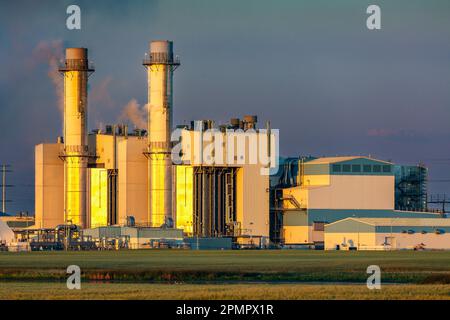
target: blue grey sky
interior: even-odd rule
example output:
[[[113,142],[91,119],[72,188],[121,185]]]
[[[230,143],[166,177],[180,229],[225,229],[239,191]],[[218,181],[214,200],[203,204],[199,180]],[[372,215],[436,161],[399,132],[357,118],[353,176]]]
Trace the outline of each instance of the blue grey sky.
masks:
[[[0,0],[0,59],[2,67],[0,75],[0,162],[14,165],[10,182],[16,185],[8,195],[14,202],[9,205],[10,211],[27,210],[34,213],[34,145],[41,142],[53,142],[61,132],[61,118],[54,81],[49,75],[49,60],[60,55],[63,47],[86,46],[97,70],[90,78],[89,101],[89,129],[117,121],[128,102],[134,98],[142,107],[147,99],[145,70],[140,63],[151,39],[173,39],[175,51],[181,58],[182,66],[176,71],[174,85],[174,121],[179,124],[195,119],[211,118],[222,124],[232,117],[257,113],[261,123],[270,120],[273,128],[280,128],[281,150],[282,155],[344,155],[363,154],[400,163],[414,164],[422,161],[430,167],[430,179],[450,179],[450,4],[447,0],[399,0],[393,1],[327,0],[239,0],[89,1],[20,1]],[[382,30],[371,31],[366,28],[366,8],[371,4],[380,5],[382,13]],[[82,11],[82,29],[69,31],[66,27],[66,9],[69,4],[78,4]],[[450,183],[430,181],[431,192],[450,192]]]

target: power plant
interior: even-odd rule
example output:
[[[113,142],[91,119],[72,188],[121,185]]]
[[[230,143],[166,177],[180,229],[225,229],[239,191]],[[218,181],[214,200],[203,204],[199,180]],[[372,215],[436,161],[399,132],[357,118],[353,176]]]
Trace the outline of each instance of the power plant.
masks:
[[[245,115],[243,119],[233,118],[226,124],[216,125],[213,120],[191,121],[190,125],[173,126],[173,76],[181,61],[175,54],[172,41],[151,41],[143,62],[148,78],[148,131],[141,127],[130,130],[125,124],[113,124],[87,132],[88,105],[87,80],[94,71],[86,48],[67,48],[65,60],[59,69],[64,83],[64,124],[63,137],[58,137],[55,143],[42,143],[35,147],[35,226],[15,230],[27,241],[47,241],[44,247],[53,247],[48,242],[60,239],[60,229],[68,226],[86,247],[111,245],[116,248],[181,247],[200,248],[293,248],[367,250],[412,249],[418,246],[439,249],[450,249],[450,221],[443,212],[434,212],[427,207],[427,169],[423,166],[404,166],[366,156],[308,157],[279,157],[278,131],[271,128],[269,122],[260,127],[256,115]],[[70,248],[78,246],[71,242]]]

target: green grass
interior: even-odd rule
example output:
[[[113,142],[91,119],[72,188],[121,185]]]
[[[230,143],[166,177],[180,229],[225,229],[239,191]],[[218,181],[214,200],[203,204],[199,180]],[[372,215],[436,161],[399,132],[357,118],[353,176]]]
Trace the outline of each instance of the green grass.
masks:
[[[205,251],[177,250],[134,250],[129,251],[51,252],[13,253],[0,253],[0,277],[1,281],[62,280],[66,277],[65,270],[68,265],[74,264],[81,266],[84,279],[99,280],[110,280],[136,282],[167,282],[252,281],[306,281],[339,282],[363,282],[367,279],[366,268],[370,265],[380,265],[384,282],[403,283],[423,283],[450,284],[450,251],[394,251],[390,252],[322,251]]]
[[[259,300],[270,299],[395,299],[450,299],[450,285],[382,285],[381,290],[370,290],[364,285],[319,285],[297,284],[232,284],[222,285],[167,284],[101,283],[82,284],[81,290],[68,290],[64,283],[14,282],[5,285],[0,286],[0,299],[129,299],[219,299],[227,299],[242,300],[255,299]]]
[[[200,251],[168,250],[138,250],[136,251],[0,253],[0,299],[235,299],[239,300],[250,299],[450,299],[450,251],[424,251],[420,252],[406,251],[381,252],[331,251]],[[80,265],[83,278],[81,290],[67,290],[65,282],[67,265]],[[373,264],[381,266],[382,290],[368,290],[365,284],[367,278],[366,267]]]

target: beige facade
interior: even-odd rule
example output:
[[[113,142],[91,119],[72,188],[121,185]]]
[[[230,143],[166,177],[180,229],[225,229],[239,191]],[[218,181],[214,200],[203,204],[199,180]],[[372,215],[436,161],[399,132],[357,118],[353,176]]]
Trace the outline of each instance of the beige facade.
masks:
[[[110,198],[108,181],[110,173],[116,168],[118,173],[117,212],[118,224],[126,224],[128,216],[134,216],[137,223],[148,224],[147,203],[147,160],[144,154],[146,147],[146,137],[130,136],[119,136],[115,137],[111,134],[90,134],[89,139],[89,148],[96,156],[91,158],[87,171],[86,188],[88,195],[87,203],[86,226],[91,227],[108,225],[108,196]],[[64,223],[64,163],[60,157],[63,150],[63,144],[40,144],[35,147],[35,199],[36,227],[51,228]]]
[[[148,225],[150,221],[148,216],[147,205],[148,198],[147,177],[148,163],[144,153],[147,143],[146,139],[142,138],[128,137],[128,139],[123,139],[118,142],[118,169],[119,173],[118,194],[119,199],[118,218],[118,224],[126,224],[127,216],[134,216],[136,223]]]
[[[237,192],[236,196],[237,200],[236,213],[237,220],[240,224],[242,234],[254,236],[255,235],[269,237],[269,176],[261,175],[260,172],[261,167],[256,165],[246,165],[237,170]]]
[[[338,246],[340,250],[348,250],[353,247],[359,250],[376,250],[376,234],[371,232],[372,233],[358,232],[350,232],[346,233],[325,233],[325,250],[335,250]],[[380,244],[380,251],[382,247]]]
[[[321,180],[327,183],[320,185],[317,184],[313,186],[308,185],[284,189],[283,194],[288,197],[291,196],[295,198],[302,208],[315,209],[347,209],[362,210],[366,209],[375,210],[393,210],[395,205],[395,191],[394,187],[395,180],[395,176],[357,175],[329,175]],[[294,208],[293,203],[286,203],[286,208]],[[305,180],[314,180],[306,175]],[[315,178],[318,176],[311,176]]]
[[[126,139],[121,139],[118,143],[118,224],[126,224],[127,216],[134,216],[136,223],[148,225],[150,221],[148,215],[148,181],[147,176],[148,164],[147,159],[144,154],[147,145],[146,138],[129,137]]]
[[[359,250],[385,250],[408,249],[450,249],[450,219],[440,218],[347,218],[327,225],[325,228],[325,249],[328,250],[356,248]]]
[[[375,243],[375,248],[386,246],[385,244],[387,239],[392,244],[387,246],[388,248],[397,249],[413,249],[418,246],[423,246],[424,249],[434,249],[438,250],[442,249],[449,250],[450,248],[450,233],[439,234],[433,233],[428,233],[424,234],[420,233],[411,234],[405,233],[380,233],[376,234]]]
[[[64,163],[60,156],[63,150],[63,144],[59,143],[51,144],[40,144],[35,147],[35,226],[39,228],[51,228],[64,223]]]

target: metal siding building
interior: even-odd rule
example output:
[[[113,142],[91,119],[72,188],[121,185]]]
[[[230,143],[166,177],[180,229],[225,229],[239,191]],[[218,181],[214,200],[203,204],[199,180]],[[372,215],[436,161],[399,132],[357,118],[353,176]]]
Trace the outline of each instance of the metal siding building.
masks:
[[[404,249],[450,249],[450,219],[438,218],[348,218],[325,225],[325,249],[330,250],[355,248],[359,250],[381,250]]]
[[[323,223],[331,223],[349,217],[359,217],[376,218],[391,217],[414,218],[440,218],[438,214],[425,212],[395,211],[395,181],[393,165],[388,162],[360,156],[352,157],[338,157],[318,158],[304,163],[300,169],[300,185],[295,187],[283,189],[283,226],[282,233],[285,244],[296,244],[303,243],[308,244],[319,243],[323,241]]]

